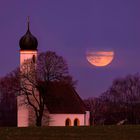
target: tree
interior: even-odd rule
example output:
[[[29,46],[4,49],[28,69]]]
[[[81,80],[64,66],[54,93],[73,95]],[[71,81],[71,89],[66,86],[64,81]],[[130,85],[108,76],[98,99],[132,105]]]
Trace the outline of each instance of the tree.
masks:
[[[75,83],[70,75],[68,71],[68,67],[66,62],[63,58],[62,56],[58,56],[55,52],[47,51],[49,52],[39,54],[39,55],[35,64],[34,61],[30,60],[25,61],[25,63],[21,66],[20,79],[21,79],[20,83],[20,87],[21,93],[20,91],[20,96],[24,96],[24,98],[21,98],[24,100],[24,104],[28,105],[34,110],[36,118],[36,124],[37,126],[41,126],[42,124],[42,118],[44,113],[46,101],[46,93],[49,92],[49,87],[52,82],[62,82],[66,84],[68,84],[72,86],[76,84]]]
[[[103,119],[102,116],[102,112],[104,108],[103,103],[100,98],[94,98],[96,97],[92,98],[89,98],[85,100],[84,101],[84,102],[87,107],[89,111],[90,109],[90,124],[93,125],[102,124],[103,122],[104,117]]]
[[[17,124],[17,106],[15,90],[17,91],[17,90],[19,86],[19,78],[16,72],[18,70],[14,71],[13,71],[0,79],[0,98],[1,96],[0,101],[0,125],[3,126],[16,126]],[[10,116],[10,120],[9,118]],[[14,89],[15,88],[17,89]]]
[[[115,124],[126,123],[126,119],[128,124],[140,124],[140,76],[137,72],[137,74],[131,75],[129,75],[123,78],[119,78],[115,79],[110,87],[103,93],[97,98],[90,98],[86,100],[85,99],[85,103],[89,108],[89,109],[91,112],[91,116],[93,120],[94,124]]]
[[[107,103],[108,109],[106,112],[106,119],[108,116],[108,121],[111,121],[112,119],[112,123],[116,123],[122,120],[126,120],[127,119],[129,124],[135,124],[140,123],[140,102],[140,76],[139,74],[135,74],[133,75],[129,75],[123,78],[119,78],[113,81],[112,85],[107,91],[103,93],[100,97],[102,100],[103,101]]]
[[[20,104],[17,105],[22,106],[26,106],[30,108],[31,110],[35,115],[35,120],[36,126],[41,126],[43,117],[46,113],[47,110],[46,105],[46,93],[49,92],[49,86],[50,86],[52,82],[60,82],[64,84],[68,84],[68,85],[73,87],[74,88],[76,82],[73,79],[70,75],[68,71],[68,66],[66,62],[63,58],[62,56],[59,56],[54,52],[49,51],[44,53],[40,53],[36,61],[36,63],[34,59],[30,59],[25,61],[20,68],[13,71],[0,80],[0,90],[5,94],[2,94],[3,97],[9,95],[14,95],[18,96],[18,102],[20,99]],[[49,118],[48,115],[47,118]]]

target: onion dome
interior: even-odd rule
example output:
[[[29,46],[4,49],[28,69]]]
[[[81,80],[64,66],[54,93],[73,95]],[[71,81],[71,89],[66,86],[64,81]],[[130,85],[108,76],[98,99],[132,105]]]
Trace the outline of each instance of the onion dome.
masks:
[[[28,26],[26,34],[23,36],[21,38],[19,42],[20,48],[22,50],[37,50],[38,42],[36,38],[36,37],[33,36],[30,31],[30,28],[29,17],[28,20],[27,24]]]

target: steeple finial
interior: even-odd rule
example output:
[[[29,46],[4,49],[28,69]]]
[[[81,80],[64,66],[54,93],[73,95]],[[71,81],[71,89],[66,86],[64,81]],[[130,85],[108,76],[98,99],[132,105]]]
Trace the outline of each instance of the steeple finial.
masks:
[[[30,31],[30,17],[28,15],[27,20],[27,31]]]
[[[34,37],[30,31],[30,26],[29,15],[26,19],[26,23],[27,29],[25,30],[27,30],[25,34],[25,35],[22,36],[19,42],[20,46],[20,50],[37,50],[38,42],[36,37]]]

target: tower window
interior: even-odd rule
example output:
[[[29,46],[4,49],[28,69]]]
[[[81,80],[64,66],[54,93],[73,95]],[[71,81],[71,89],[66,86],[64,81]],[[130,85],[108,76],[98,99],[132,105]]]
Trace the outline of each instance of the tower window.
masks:
[[[32,57],[33,64],[34,63],[36,62],[36,58],[34,54]]]

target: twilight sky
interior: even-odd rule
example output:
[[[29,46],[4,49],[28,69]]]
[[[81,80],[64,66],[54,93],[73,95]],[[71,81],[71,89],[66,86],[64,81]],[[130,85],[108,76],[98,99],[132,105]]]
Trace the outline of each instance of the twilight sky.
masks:
[[[107,89],[111,84],[113,79],[124,76],[128,74],[133,74],[140,71],[140,63],[139,65],[140,57],[140,0],[0,0],[0,49],[1,47],[0,56],[0,75],[3,76],[15,68],[19,65],[19,39],[26,31],[26,19],[29,14],[30,17],[32,34],[38,38],[39,45],[38,47],[39,51],[44,51],[49,50],[56,51],[58,55],[62,55],[66,60],[69,66],[70,72],[77,81],[78,79],[77,91],[82,98],[86,98],[94,96],[97,96]],[[115,58],[109,66],[105,67],[95,67],[88,63],[86,59],[86,52],[92,49],[101,51],[104,50],[113,50],[115,53]]]

